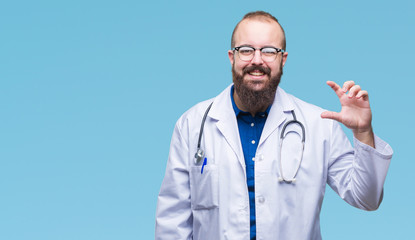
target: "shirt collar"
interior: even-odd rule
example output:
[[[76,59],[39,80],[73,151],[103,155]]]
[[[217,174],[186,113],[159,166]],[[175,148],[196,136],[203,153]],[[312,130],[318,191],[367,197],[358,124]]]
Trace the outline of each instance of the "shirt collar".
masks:
[[[231,97],[232,106],[236,116],[238,116],[240,114],[251,114],[247,112],[245,112],[239,109],[235,103],[233,95],[234,91],[234,85],[232,85],[230,93]],[[270,104],[265,111],[266,112],[260,112],[256,113],[256,116],[260,116],[265,114],[267,117],[271,108],[272,104]]]

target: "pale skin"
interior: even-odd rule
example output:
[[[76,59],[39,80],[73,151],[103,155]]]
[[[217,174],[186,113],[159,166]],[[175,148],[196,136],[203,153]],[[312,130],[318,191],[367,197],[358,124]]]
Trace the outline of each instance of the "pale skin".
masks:
[[[373,147],[375,147],[374,142],[374,135],[371,123],[372,115],[367,91],[361,89],[360,85],[355,85],[354,81],[347,81],[344,83],[342,89],[339,85],[332,81],[327,81],[327,85],[331,87],[339,98],[342,107],[340,113],[328,111],[322,113],[321,117],[335,120],[343,124],[353,132],[355,138],[361,142]]]
[[[353,132],[355,138],[371,147],[375,147],[373,130],[371,125],[372,115],[369,101],[368,92],[362,89],[352,81],[346,81],[342,87],[332,81],[327,81],[327,85],[331,87],[338,97],[342,107],[340,112],[325,111],[321,115],[322,118],[331,119],[335,120],[343,124]],[[252,20],[245,20],[240,24],[235,36],[235,46],[246,45],[258,48],[266,46],[271,46],[281,48],[283,37],[283,33],[277,22],[256,20]],[[241,73],[243,68],[250,65],[263,65],[271,69],[271,75],[275,74],[279,69],[280,65],[284,66],[287,59],[288,53],[280,54],[274,62],[264,62],[258,49],[250,62],[241,61],[233,51],[228,51],[229,59],[232,65],[235,64],[235,70]],[[267,75],[257,76],[246,74],[243,79],[248,85],[254,89],[260,89],[267,86],[266,84],[269,79]],[[235,103],[239,109],[246,111],[235,90],[234,95]],[[255,115],[255,113],[250,114]]]
[[[275,21],[253,20],[245,20],[240,23],[235,35],[235,46],[242,46],[240,45],[250,46],[256,48],[260,48],[266,46],[270,46],[278,48],[282,48],[283,42],[283,33],[280,26]],[[248,62],[240,60],[233,51],[229,50],[228,55],[231,65],[235,64],[235,69],[241,74],[243,68],[252,65],[258,65],[268,67],[271,71],[271,77],[281,70],[279,69],[280,65],[284,66],[287,59],[288,53],[286,52],[279,54],[274,62],[264,62],[258,49],[256,52],[252,60]],[[269,79],[267,75],[259,76],[254,76],[247,73],[244,77],[244,82],[249,85],[252,89],[259,90],[265,88]],[[235,90],[234,95],[235,104],[239,107],[238,108],[246,112],[248,111],[239,98]],[[268,106],[263,106],[261,111],[265,111]],[[257,112],[250,112],[253,117]]]

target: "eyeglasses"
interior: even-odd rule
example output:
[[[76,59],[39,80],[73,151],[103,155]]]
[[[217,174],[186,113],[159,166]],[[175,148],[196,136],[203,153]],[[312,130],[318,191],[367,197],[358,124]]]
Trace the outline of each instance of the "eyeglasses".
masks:
[[[233,48],[230,50],[237,51],[238,51],[239,58],[243,61],[247,61],[248,62],[252,60],[255,54],[255,50],[260,50],[261,56],[263,61],[266,62],[273,62],[276,58],[279,52],[280,52],[284,53],[285,51],[283,49],[271,47],[256,48],[248,46],[241,46]]]

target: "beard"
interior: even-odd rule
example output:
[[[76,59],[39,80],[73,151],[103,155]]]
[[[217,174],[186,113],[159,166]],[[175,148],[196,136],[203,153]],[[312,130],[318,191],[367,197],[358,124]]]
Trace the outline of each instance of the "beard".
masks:
[[[265,110],[268,106],[272,104],[274,100],[277,88],[280,82],[282,74],[283,74],[282,63],[281,63],[279,72],[275,76],[271,77],[271,70],[265,67],[256,65],[245,67],[242,72],[242,76],[235,71],[234,64],[232,67],[232,71],[234,87],[235,91],[243,105],[249,113],[256,113]],[[268,76],[268,80],[263,88],[259,90],[256,90],[249,86],[248,82],[244,82],[244,76],[250,72],[255,70],[259,70]]]

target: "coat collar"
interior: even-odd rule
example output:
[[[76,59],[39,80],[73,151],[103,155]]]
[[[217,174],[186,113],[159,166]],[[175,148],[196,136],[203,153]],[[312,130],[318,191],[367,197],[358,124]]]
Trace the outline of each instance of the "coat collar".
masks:
[[[269,114],[266,121],[260,140],[258,147],[259,148],[262,143],[275,131],[278,129],[278,128],[286,119],[287,114],[294,109],[294,104],[291,97],[282,89],[279,86],[277,89],[276,95]]]
[[[208,115],[209,117],[219,121],[222,120],[227,119],[231,117],[235,117],[235,113],[233,109],[231,100],[230,95],[231,88],[234,84],[231,84],[215,98],[211,109]],[[282,88],[278,87],[274,100],[269,113],[269,117],[273,117],[278,118],[278,116],[291,111],[294,110],[294,104],[292,100],[289,95]],[[235,121],[236,124],[236,118]]]

